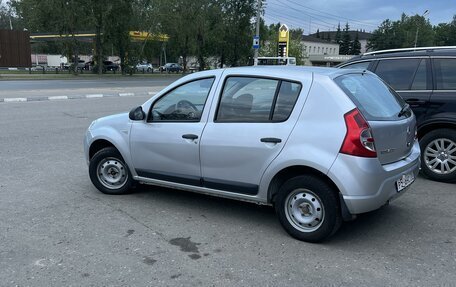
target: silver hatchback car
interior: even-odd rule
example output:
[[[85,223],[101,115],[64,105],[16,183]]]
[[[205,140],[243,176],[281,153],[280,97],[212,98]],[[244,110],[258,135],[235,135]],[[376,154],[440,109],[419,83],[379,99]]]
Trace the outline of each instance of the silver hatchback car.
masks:
[[[311,242],[321,241],[337,231],[343,220],[353,219],[355,215],[377,209],[405,192],[417,177],[420,164],[420,150],[416,137],[416,122],[412,111],[395,92],[374,74],[367,71],[324,68],[284,67],[246,67],[200,72],[181,78],[143,104],[130,112],[96,119],[88,129],[83,143],[91,181],[102,193],[119,194],[130,192],[137,182],[180,189],[274,206],[281,224],[288,233],[298,239]]]

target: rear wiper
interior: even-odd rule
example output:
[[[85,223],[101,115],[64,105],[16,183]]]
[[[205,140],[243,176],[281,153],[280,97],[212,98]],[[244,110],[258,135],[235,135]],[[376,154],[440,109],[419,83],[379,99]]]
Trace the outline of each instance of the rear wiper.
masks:
[[[405,104],[402,108],[398,115],[398,117],[400,117],[404,115],[410,108],[410,105],[407,103],[405,103]]]

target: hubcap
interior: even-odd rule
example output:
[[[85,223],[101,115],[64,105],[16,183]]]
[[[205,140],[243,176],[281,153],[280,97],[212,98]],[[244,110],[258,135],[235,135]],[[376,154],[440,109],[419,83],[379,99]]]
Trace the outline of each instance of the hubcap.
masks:
[[[100,183],[104,186],[109,189],[119,189],[123,187],[126,183],[128,178],[128,174],[124,165],[119,159],[114,158],[106,158],[101,161],[98,165],[97,170],[97,176]]]
[[[288,220],[293,226],[295,228],[302,232],[312,232],[318,229],[321,225],[324,220],[324,208],[322,204],[321,200],[316,194],[311,191],[307,189],[297,189],[289,194],[285,202],[285,207],[286,215]]]
[[[440,138],[433,141],[428,144],[425,149],[424,154],[424,158],[426,166],[434,173],[443,175],[453,173],[456,169],[456,143],[449,139],[444,138]]]

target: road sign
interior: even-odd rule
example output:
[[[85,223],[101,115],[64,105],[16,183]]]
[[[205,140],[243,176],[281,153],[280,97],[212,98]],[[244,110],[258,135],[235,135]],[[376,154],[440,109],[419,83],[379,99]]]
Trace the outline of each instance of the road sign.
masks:
[[[258,49],[260,45],[259,42],[259,36],[254,36],[253,39],[253,47],[254,49]]]

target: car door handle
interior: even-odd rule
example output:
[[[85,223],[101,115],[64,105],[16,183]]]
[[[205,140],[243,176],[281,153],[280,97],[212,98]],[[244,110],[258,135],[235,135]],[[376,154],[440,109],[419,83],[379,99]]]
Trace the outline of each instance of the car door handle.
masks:
[[[261,138],[260,141],[266,143],[281,143],[282,140],[278,138]]]
[[[407,99],[406,102],[412,107],[417,107],[426,103],[425,102],[424,100],[414,99]]]
[[[194,134],[186,134],[182,135],[182,138],[186,139],[195,140],[199,137],[198,136]]]

